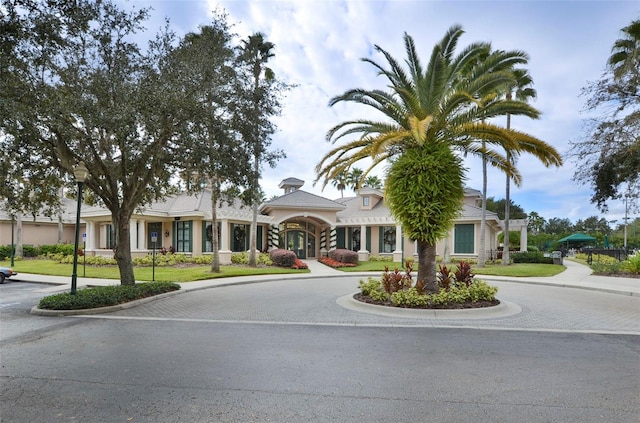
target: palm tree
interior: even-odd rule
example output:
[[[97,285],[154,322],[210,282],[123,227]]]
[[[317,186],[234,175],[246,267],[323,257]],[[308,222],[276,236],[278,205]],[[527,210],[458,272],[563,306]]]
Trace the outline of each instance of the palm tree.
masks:
[[[500,50],[492,52],[487,47],[486,55],[480,55],[477,60],[491,67],[482,66],[490,72],[507,71],[515,65],[527,64],[528,58],[526,53],[519,51],[504,52]],[[486,222],[487,200],[487,157],[482,155],[482,179],[481,202],[481,215],[480,234],[478,258],[478,267],[484,267],[486,259]],[[498,93],[492,88],[485,92],[484,90],[478,93],[478,103],[482,106],[488,101],[492,101]],[[477,63],[471,66],[469,70],[472,73]],[[485,141],[483,140],[481,145],[485,146]],[[509,154],[509,148],[506,148],[507,154]],[[506,84],[511,86],[511,83]]]
[[[269,59],[275,56],[273,52],[275,46],[272,42],[265,41],[263,34],[259,32],[249,36],[247,40],[242,41],[243,45],[241,51],[240,58],[252,66],[253,82],[253,88],[254,116],[258,117],[258,110],[260,101],[259,96],[259,92],[261,88],[260,80],[264,70],[265,79],[270,80],[274,80],[274,74],[272,70],[265,66]],[[250,141],[253,147],[254,164],[252,190],[253,194],[252,203],[252,219],[250,231],[250,239],[249,266],[256,267],[257,265],[256,255],[257,245],[257,219],[259,202],[257,198],[259,187],[260,165],[264,151],[264,146],[259,134],[258,124],[256,123],[254,127],[253,139]]]
[[[363,170],[355,166],[347,175],[346,183],[349,188],[351,188],[354,192],[358,191],[360,187],[363,174]]]
[[[363,185],[364,186],[375,189],[382,189],[383,186],[382,181],[378,176],[374,175],[370,175],[364,180]]]
[[[486,156],[488,163],[510,175],[517,183],[521,179],[518,170],[493,146],[516,151],[535,151],[545,166],[558,165],[563,161],[557,151],[545,142],[525,133],[506,129],[494,123],[492,118],[509,114],[537,117],[540,112],[525,103],[506,100],[493,96],[478,104],[478,95],[498,90],[514,78],[509,71],[491,71],[495,68],[490,60],[478,61],[479,56],[486,57],[488,43],[472,43],[456,56],[455,51],[459,39],[463,32],[461,26],[452,26],[433,50],[426,68],[419,61],[413,39],[406,33],[404,37],[407,69],[377,44],[374,48],[385,57],[387,68],[367,58],[361,60],[374,66],[387,80],[390,91],[353,89],[331,99],[330,106],[342,102],[352,102],[365,105],[381,113],[385,120],[358,119],[342,122],[330,129],[325,138],[334,143],[350,135],[360,134],[357,139],[332,149],[324,156],[316,167],[317,181],[323,179],[323,186],[362,159],[372,159],[372,164],[364,173],[363,178],[376,166],[388,159],[394,158],[396,163],[410,164],[418,181],[423,180],[418,194],[414,185],[402,184],[402,178],[393,178],[394,184],[390,184],[389,173],[385,186],[391,212],[399,220],[407,237],[417,241],[419,265],[417,280],[423,282],[427,291],[434,292],[438,290],[436,278],[436,241],[444,236],[452,225],[457,214],[449,207],[454,200],[460,205],[462,198],[462,183],[449,197],[445,177],[432,181],[427,178],[434,173],[417,166],[423,158],[442,157],[443,161],[455,162],[455,155],[448,156],[441,147],[479,157]],[[450,171],[455,177],[461,175],[461,163],[456,163]],[[401,202],[403,190],[413,190],[410,196],[411,202]]]
[[[608,60],[608,63],[612,70],[615,79],[620,79],[627,75],[637,78],[639,77],[640,63],[640,19],[632,21],[627,27],[622,29],[625,38],[616,40],[612,49],[612,53]]]
[[[538,214],[538,213],[534,211],[528,214],[528,229],[532,231],[536,235],[543,231],[546,221],[543,217]]]
[[[347,186],[347,177],[348,173],[345,171],[338,174],[332,178],[331,182],[333,186],[337,188],[341,193],[341,198],[343,198],[343,193]]]
[[[537,95],[536,89],[532,88],[533,80],[527,71],[523,69],[516,69],[513,71],[514,77],[514,84],[507,87],[506,98],[509,101],[514,98],[520,101],[526,102],[531,99],[535,99]],[[509,231],[510,209],[510,179],[508,175],[506,178],[505,203],[505,215],[504,220],[505,224],[504,241],[504,246],[502,260],[502,265],[510,265],[510,248]],[[517,157],[507,150],[506,155],[507,159],[511,161],[515,167]],[[507,112],[507,129],[511,129],[511,114]]]

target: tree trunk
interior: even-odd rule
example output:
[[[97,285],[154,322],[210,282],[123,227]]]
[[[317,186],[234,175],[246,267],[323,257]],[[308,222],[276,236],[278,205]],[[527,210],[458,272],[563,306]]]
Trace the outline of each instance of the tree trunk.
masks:
[[[58,217],[58,238],[57,242],[58,244],[62,244],[63,243],[64,233],[64,226],[63,222],[62,211],[61,213]],[[63,200],[64,192],[63,188],[60,188],[58,196]]]
[[[419,281],[421,280],[425,282],[424,288],[425,292],[432,293],[437,293],[439,290],[436,274],[436,245],[431,245],[426,242],[418,240],[417,242],[418,252],[418,266],[419,264],[417,279]]]
[[[510,209],[510,178],[507,174],[506,180],[505,203],[505,220],[504,218],[505,226],[504,224],[505,229],[503,245],[502,265],[510,265],[510,250],[509,231]],[[511,119],[510,114],[507,114],[507,125],[506,127],[509,131]],[[506,153],[507,159],[511,164],[511,156],[509,150]],[[511,100],[511,93],[509,92],[507,96],[507,100]]]
[[[507,174],[506,180],[505,203],[505,209],[504,228],[505,232],[504,234],[502,262],[502,265],[510,265],[510,248],[509,231],[510,209],[510,178]],[[509,152],[507,153],[507,157],[509,161],[511,160]]]
[[[219,245],[218,242],[217,208],[217,191],[214,187],[212,182],[211,208],[212,210],[212,255],[211,272],[218,273],[220,272]]]
[[[483,157],[482,161],[483,175],[482,199],[481,214],[480,237],[479,249],[478,254],[478,267],[484,267],[486,258],[485,250],[486,240],[486,208],[487,186],[487,160]]]
[[[256,153],[254,167],[255,177],[253,190],[254,190],[252,201],[252,220],[250,228],[250,243],[249,260],[248,265],[251,267],[257,267],[256,251],[257,247],[257,226],[258,204],[258,197],[259,171],[259,158]]]
[[[121,210],[118,213],[112,213],[113,217],[113,224],[115,228],[116,238],[114,256],[119,268],[120,273],[121,285],[135,285],[135,280],[131,255],[130,234],[130,218],[132,213],[127,213]]]
[[[16,215],[17,222],[16,220],[16,240],[14,257],[23,257],[23,248],[22,225],[23,215],[21,212]]]

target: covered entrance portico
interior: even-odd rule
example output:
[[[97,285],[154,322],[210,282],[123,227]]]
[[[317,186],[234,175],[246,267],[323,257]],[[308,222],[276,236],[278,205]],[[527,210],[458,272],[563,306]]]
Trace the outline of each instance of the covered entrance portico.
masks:
[[[293,219],[280,224],[280,246],[295,253],[297,257],[302,259],[311,258],[316,258],[316,254],[317,248],[316,244],[318,225],[309,221]]]

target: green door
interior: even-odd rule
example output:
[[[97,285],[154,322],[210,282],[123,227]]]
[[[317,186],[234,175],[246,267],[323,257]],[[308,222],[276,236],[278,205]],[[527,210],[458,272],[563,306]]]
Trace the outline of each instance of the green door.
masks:
[[[294,252],[298,258],[302,259],[306,259],[306,233],[303,231],[292,230],[287,232],[287,249]]]

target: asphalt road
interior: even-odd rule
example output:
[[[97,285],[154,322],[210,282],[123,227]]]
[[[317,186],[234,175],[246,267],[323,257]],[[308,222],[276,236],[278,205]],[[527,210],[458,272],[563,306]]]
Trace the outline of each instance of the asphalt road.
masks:
[[[502,319],[500,324],[479,323],[477,328],[437,327],[425,325],[389,327],[385,318],[374,317],[338,307],[334,300],[353,288],[338,281],[310,282],[291,281],[213,289],[183,294],[111,315],[94,317],[44,318],[23,313],[38,295],[36,287],[0,286],[1,372],[0,421],[5,422],[481,422],[633,422],[640,421],[640,336],[574,329],[570,320],[565,329],[538,329],[541,317],[572,297],[591,306],[618,301],[622,306],[612,312],[624,329],[636,303],[623,296],[563,289],[538,287],[505,287],[504,295],[521,302],[532,296],[519,315]],[[532,307],[535,295],[549,298],[549,304],[537,310]],[[583,313],[577,303],[573,309],[564,306],[566,316]],[[288,309],[300,322],[282,319]],[[606,318],[600,309],[593,320]],[[4,335],[7,321],[13,333]],[[322,321],[337,313],[336,321]],[[506,327],[513,319],[520,324]],[[616,326],[608,320],[605,327]]]

